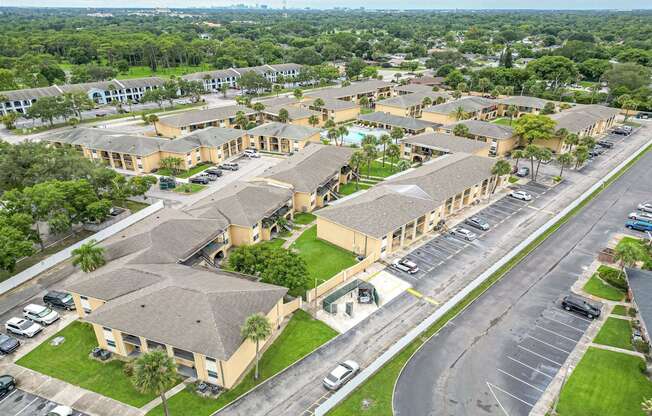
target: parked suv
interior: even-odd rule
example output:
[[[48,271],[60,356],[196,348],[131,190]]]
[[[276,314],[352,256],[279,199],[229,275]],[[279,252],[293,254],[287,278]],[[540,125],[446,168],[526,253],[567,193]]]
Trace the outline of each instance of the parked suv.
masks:
[[[484,231],[489,230],[490,227],[487,221],[486,222],[483,218],[476,216],[472,216],[474,217],[468,218],[465,220],[465,224],[469,225],[475,228],[480,229]]]
[[[259,158],[261,157],[259,153],[254,149],[245,149],[244,154],[245,157],[252,158]]]
[[[562,306],[566,311],[579,313],[584,315],[591,320],[600,316],[600,308],[597,306],[588,302],[584,299],[578,296],[574,295],[568,295],[563,298],[562,302]]]
[[[604,148],[606,148],[610,149],[614,147],[614,143],[606,140],[601,140],[596,142],[596,144]]]
[[[57,291],[49,291],[43,298],[43,302],[50,307],[54,307],[69,310],[75,310],[75,306],[74,301],[72,296],[68,293]]]
[[[5,326],[6,330],[15,334],[26,336],[30,338],[34,336],[41,331],[43,327],[37,323],[31,321],[23,318],[11,318],[6,322]]]
[[[238,163],[228,162],[229,163],[224,163],[220,165],[219,166],[220,169],[227,170],[236,171],[240,168],[239,167]]]
[[[28,319],[35,322],[45,325],[49,325],[59,319],[59,314],[48,307],[36,304],[28,304],[23,310],[23,316]]]
[[[397,269],[401,271],[405,272],[409,274],[414,274],[418,272],[419,270],[418,265],[413,262],[406,259],[397,259],[392,262],[392,266]]]
[[[477,235],[469,230],[461,227],[456,227],[450,231],[451,234],[459,237],[464,239],[468,241],[472,241],[476,239]]]
[[[210,169],[206,169],[205,172],[206,173],[210,175],[214,175],[218,177],[221,177],[223,173],[221,169],[217,168],[208,168]]]
[[[208,185],[210,181],[209,180],[207,177],[203,177],[199,176],[198,177],[194,177],[189,179],[190,184],[191,183],[204,185]]]
[[[0,353],[5,354],[9,354],[16,350],[20,346],[20,342],[16,338],[0,333]]]
[[[10,393],[15,389],[16,385],[16,380],[10,375],[1,375],[0,378],[0,397],[4,397]]]
[[[626,229],[627,228],[634,230],[646,232],[648,231],[652,231],[652,224],[651,222],[636,220],[629,220],[625,222]]]

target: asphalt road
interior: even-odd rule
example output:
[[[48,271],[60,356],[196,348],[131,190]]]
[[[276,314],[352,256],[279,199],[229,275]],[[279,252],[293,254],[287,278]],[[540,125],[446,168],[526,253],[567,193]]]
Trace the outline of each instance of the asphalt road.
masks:
[[[59,404],[43,398],[26,392],[19,389],[17,389],[0,399],[0,415],[7,416],[45,416]],[[83,413],[73,410],[72,416],[89,416]]]
[[[652,199],[652,184],[649,173],[652,168],[652,153],[648,153],[624,175],[608,188],[511,271],[505,277],[424,345],[407,365],[399,378],[394,394],[394,413],[400,416],[451,415],[527,415],[586,327],[585,322],[561,311],[558,306],[560,297],[569,292],[573,283],[614,234],[627,232],[623,225],[625,218],[639,202]]]

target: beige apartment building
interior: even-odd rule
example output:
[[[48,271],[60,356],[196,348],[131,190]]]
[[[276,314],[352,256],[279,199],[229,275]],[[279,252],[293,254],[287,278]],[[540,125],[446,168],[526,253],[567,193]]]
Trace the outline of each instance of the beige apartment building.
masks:
[[[384,112],[398,116],[418,118],[422,116],[422,110],[426,107],[438,102],[445,102],[449,95],[442,93],[431,92],[416,92],[403,94],[376,102],[375,110],[379,112]],[[424,100],[426,100],[426,104],[424,106]],[[430,103],[428,104],[428,99]]]
[[[412,162],[424,162],[447,154],[456,153],[463,153],[487,157],[489,154],[490,145],[484,142],[470,139],[445,133],[435,132],[430,132],[406,137],[400,141],[401,157]]]
[[[218,127],[227,128],[238,127],[236,124],[236,116],[241,111],[251,122],[255,122],[257,118],[257,112],[252,109],[245,106],[237,105],[230,106],[188,111],[173,115],[162,117],[155,124],[155,128],[158,135],[173,138],[177,138],[197,130],[212,127]]]
[[[458,124],[466,126],[468,130],[468,138],[490,144],[489,156],[504,157],[519,146],[520,138],[511,127],[497,124],[485,121],[475,120],[466,120],[440,127],[439,131],[453,135],[453,131]]]
[[[445,125],[459,121],[456,114],[459,108],[465,113],[463,119],[470,120],[492,120],[498,116],[498,103],[494,100],[476,96],[467,96],[459,99],[428,107],[422,110],[422,119],[428,121]]]
[[[309,143],[320,143],[320,129],[301,125],[289,124],[278,122],[267,122],[248,131],[250,139],[251,146],[262,152],[287,154],[296,152],[302,149]]]
[[[365,114],[360,114],[357,118],[357,123],[364,126],[386,129],[388,133],[394,128],[400,128],[407,134],[413,135],[423,133],[428,131],[431,132],[438,128],[440,124],[430,122],[415,118],[398,116],[388,113],[376,111],[376,112]]]

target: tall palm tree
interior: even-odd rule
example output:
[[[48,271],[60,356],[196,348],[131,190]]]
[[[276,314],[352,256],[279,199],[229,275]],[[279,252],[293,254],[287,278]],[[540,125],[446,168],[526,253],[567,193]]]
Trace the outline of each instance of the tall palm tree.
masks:
[[[505,113],[509,118],[509,122],[510,126],[511,126],[513,119],[518,113],[518,111],[517,107],[513,105],[509,105]]]
[[[530,144],[530,145],[526,146],[525,150],[524,151],[524,156],[530,160],[531,164],[531,175],[533,181],[534,179],[534,160],[538,157],[540,153],[540,149],[538,146]]]
[[[316,127],[319,123],[319,118],[315,115],[311,115],[308,119],[309,124],[313,127]]]
[[[518,168],[519,160],[526,157],[523,150],[514,150],[511,155],[514,160],[515,158],[515,169],[518,170]]]
[[[422,103],[421,103],[423,108],[430,106],[432,103],[432,99],[429,97],[427,96],[423,98]]]
[[[548,162],[552,160],[553,156],[553,155],[550,149],[546,148],[541,148],[537,157],[537,165],[535,174],[534,179],[536,181],[541,163],[544,162]]]
[[[106,263],[104,256],[104,247],[98,246],[96,240],[91,240],[88,242],[83,244],[72,251],[72,262],[73,266],[79,266],[81,270],[87,273],[94,271]]]
[[[619,275],[620,277],[624,271],[624,268],[633,266],[636,262],[646,257],[646,254],[639,244],[628,241],[622,241],[618,244],[617,244],[614,250],[614,259],[620,263],[621,269]]]
[[[337,138],[339,135],[337,128],[329,128],[327,132],[327,137],[328,137],[330,141],[334,141],[337,146]]]
[[[567,152],[568,153],[563,153],[558,156],[557,158],[557,162],[558,162],[560,166],[560,170],[559,177],[561,178],[563,175],[563,173],[565,166],[569,166],[573,161],[573,158],[571,154]]]
[[[162,349],[155,349],[140,356],[135,362],[133,370],[132,382],[138,391],[145,394],[155,394],[160,396],[162,403],[165,416],[169,416],[169,411],[167,401],[165,394],[177,381],[177,377],[176,366],[173,359]]]
[[[288,122],[289,118],[289,113],[287,109],[283,108],[282,107],[279,111],[278,116],[279,121],[283,123],[284,123]]]
[[[236,113],[235,122],[236,126],[240,127],[240,129],[245,130],[249,121],[249,120],[243,111],[239,111]]]
[[[387,156],[391,163],[392,163],[391,168],[392,173],[396,168],[396,164],[400,157],[400,149],[399,145],[393,143],[388,146],[387,151]]]
[[[158,137],[159,135],[159,133],[157,123],[159,121],[159,117],[155,114],[151,114],[147,116],[147,122],[154,125],[155,132]]]
[[[565,143],[569,145],[569,152],[573,150],[573,146],[575,146],[579,144],[579,137],[577,134],[571,133],[564,138]]]
[[[375,144],[368,143],[363,145],[363,151],[367,165],[367,178],[369,179],[371,175],[370,176],[371,170],[371,165],[373,161],[377,158],[378,154],[378,152]]]
[[[342,146],[343,144],[344,137],[349,134],[349,131],[347,127],[343,125],[342,125],[337,128],[338,135],[340,139],[339,145]]]
[[[255,314],[248,317],[241,329],[241,333],[242,337],[255,343],[256,350],[255,365],[255,372],[254,379],[259,379],[259,345],[260,341],[263,341],[271,335],[272,329],[269,320],[263,314]]]
[[[390,135],[394,140],[396,145],[397,143],[398,145],[398,141],[404,137],[405,133],[404,129],[399,127],[393,127],[390,133]]]
[[[354,152],[351,156],[349,161],[349,165],[353,168],[356,182],[356,191],[359,190],[359,183],[360,175],[359,171],[360,169],[360,165],[365,161],[365,156],[362,151],[359,150]]]
[[[462,106],[458,106],[453,112],[452,115],[457,121],[464,120],[468,118],[468,114],[467,113]]]
[[[263,122],[263,117],[264,117],[262,112],[265,110],[265,106],[264,104],[260,102],[257,102],[252,105],[252,109],[257,112],[258,112],[260,124],[261,123]]]
[[[326,120],[323,126],[323,128],[327,129],[331,129],[337,126],[333,119],[330,118]]]
[[[276,95],[278,97],[283,88],[282,86],[278,84],[274,84],[272,88],[273,91]]]
[[[377,146],[378,144],[378,139],[375,135],[369,134],[367,134],[361,141],[362,146],[368,145]]]
[[[382,166],[384,167],[385,165],[386,149],[388,145],[392,144],[392,139],[390,135],[386,134],[382,134],[379,139],[379,142],[382,146]]]
[[[298,88],[294,90],[293,94],[296,99],[300,101],[303,97],[303,91],[299,88]]]
[[[491,173],[494,175],[500,177],[509,174],[511,171],[511,165],[507,161],[503,160],[499,160],[493,165]],[[498,184],[498,178],[494,183],[494,185],[491,193],[494,194]]]
[[[220,85],[219,89],[223,96],[223,98],[226,98],[228,90],[228,85],[225,83],[224,83]]]

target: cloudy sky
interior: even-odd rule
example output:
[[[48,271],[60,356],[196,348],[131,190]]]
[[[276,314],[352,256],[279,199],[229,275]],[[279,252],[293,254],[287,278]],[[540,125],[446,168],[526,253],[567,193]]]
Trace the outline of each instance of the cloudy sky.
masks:
[[[463,8],[488,9],[513,9],[518,8],[543,9],[607,9],[650,8],[650,3],[646,7],[646,2],[627,0],[576,0],[572,1],[564,0],[453,0],[404,0],[399,2],[392,0],[288,0],[288,7],[293,8],[311,7],[316,8],[331,8],[336,6],[376,8],[429,8],[440,9]],[[0,6],[21,6],[25,7],[40,6],[58,7],[62,6],[83,7],[199,7],[222,6],[238,3],[253,5],[257,3],[280,7],[282,0],[113,0],[109,1],[105,0],[0,0]]]

